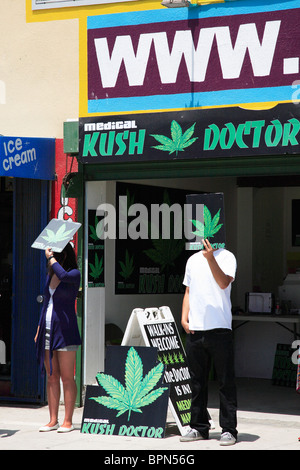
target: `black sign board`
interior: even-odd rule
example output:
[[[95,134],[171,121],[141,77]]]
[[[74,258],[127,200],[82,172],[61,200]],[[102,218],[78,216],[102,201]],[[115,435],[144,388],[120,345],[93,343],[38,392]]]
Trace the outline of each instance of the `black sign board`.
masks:
[[[157,161],[184,160],[221,157],[300,154],[300,107],[292,103],[281,103],[271,109],[261,110],[249,110],[238,107],[230,107],[172,112],[150,113],[80,118],[79,123],[79,158],[82,163],[96,163]]]
[[[182,426],[189,426],[190,418],[191,396],[190,374],[186,361],[186,356],[176,326],[174,322],[161,322],[144,325],[145,330],[150,346],[157,346],[159,359],[165,364],[166,368],[164,376],[165,382],[170,384],[170,399]]]
[[[96,377],[98,385],[87,385],[81,428],[81,433],[91,434],[157,438],[164,438],[169,394],[169,386],[163,383],[164,367],[162,363],[157,361],[157,349],[145,347],[108,346],[106,354],[105,373],[98,373]]]
[[[297,371],[298,364],[293,362],[292,357],[294,351],[291,347],[291,345],[285,344],[277,344],[275,355],[274,362],[272,377],[272,384],[277,385],[289,387],[296,387]]]
[[[195,194],[187,195],[186,200],[187,205],[191,206],[192,219],[194,239],[186,243],[186,250],[198,250],[203,248],[202,239],[208,239],[214,249],[225,248],[226,242],[225,221],[224,198],[223,193],[208,193],[206,194]],[[199,220],[199,214],[204,217]],[[199,211],[199,207],[204,209]]]
[[[137,309],[133,310],[125,332],[122,344],[144,344],[148,346],[157,348],[158,359],[165,365],[164,382],[169,384],[170,390],[169,405],[181,434],[183,434],[187,431],[190,421],[191,395],[191,379],[186,360],[186,354],[173,316],[168,306],[164,306],[159,308]]]

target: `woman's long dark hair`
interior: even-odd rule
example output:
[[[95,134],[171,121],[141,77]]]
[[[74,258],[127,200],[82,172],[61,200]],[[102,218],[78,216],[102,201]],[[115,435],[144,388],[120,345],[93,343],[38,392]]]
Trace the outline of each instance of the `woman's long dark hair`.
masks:
[[[64,249],[59,253],[53,252],[53,254],[56,260],[65,270],[65,271],[69,271],[73,269],[78,269],[78,267],[75,252],[71,244],[69,242]],[[53,274],[53,270],[51,266],[49,266],[48,274],[49,274],[51,278]]]

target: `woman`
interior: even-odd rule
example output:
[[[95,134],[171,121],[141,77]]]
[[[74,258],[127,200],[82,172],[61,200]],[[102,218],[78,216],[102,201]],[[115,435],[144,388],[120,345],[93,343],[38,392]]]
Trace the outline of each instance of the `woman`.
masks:
[[[50,248],[46,249],[45,254],[48,261],[48,272],[44,294],[44,301],[40,317],[37,333],[35,337],[37,356],[41,369],[45,366],[47,377],[47,394],[50,417],[49,423],[40,428],[41,432],[56,430],[60,432],[68,432],[73,430],[72,420],[75,404],[77,389],[74,376],[76,352],[81,342],[75,310],[75,303],[80,283],[80,273],[78,269],[74,250],[69,242],[61,253],[53,253]],[[60,378],[63,385],[65,409],[65,417],[61,428],[58,423],[58,413],[60,397]]]

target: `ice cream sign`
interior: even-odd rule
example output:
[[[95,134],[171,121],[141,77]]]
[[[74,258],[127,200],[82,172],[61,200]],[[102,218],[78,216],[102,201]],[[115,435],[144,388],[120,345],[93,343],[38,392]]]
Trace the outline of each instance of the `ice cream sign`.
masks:
[[[54,180],[55,176],[55,138],[49,138],[13,137],[0,136],[0,176],[17,177],[48,180]]]

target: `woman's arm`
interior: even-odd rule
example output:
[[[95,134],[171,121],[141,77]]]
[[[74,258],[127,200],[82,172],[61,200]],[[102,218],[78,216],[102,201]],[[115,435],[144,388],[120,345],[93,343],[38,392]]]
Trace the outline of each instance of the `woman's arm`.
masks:
[[[78,269],[73,269],[69,271],[65,271],[64,269],[56,259],[50,247],[45,250],[45,254],[48,261],[48,265],[51,266],[54,272],[60,281],[72,283],[79,283],[80,281],[80,273]]]
[[[34,338],[34,342],[36,343],[39,332],[40,326],[38,325],[36,334]]]
[[[54,256],[54,254],[51,248],[46,248],[45,253],[46,259],[47,257],[48,265],[51,266],[55,263],[57,262]]]

